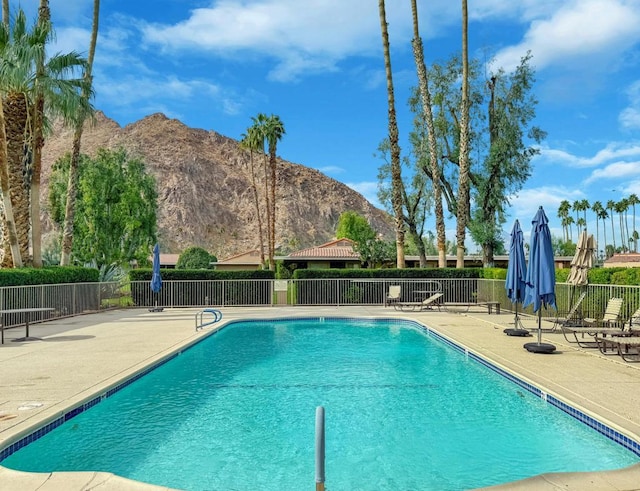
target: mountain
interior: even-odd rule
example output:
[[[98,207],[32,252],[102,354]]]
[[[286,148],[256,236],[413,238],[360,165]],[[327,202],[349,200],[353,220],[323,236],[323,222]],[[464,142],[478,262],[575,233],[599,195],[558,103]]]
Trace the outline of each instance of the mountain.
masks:
[[[86,126],[83,134],[81,152],[93,156],[99,148],[124,148],[133,156],[141,157],[148,171],[156,180],[158,195],[158,239],[163,253],[179,253],[190,246],[200,246],[220,258],[254,249],[259,245],[258,228],[251,184],[249,153],[241,150],[237,141],[212,131],[191,128],[162,114],[154,114],[123,127],[99,112],[94,122]],[[370,204],[364,197],[347,186],[311,168],[278,159],[277,176],[276,244],[285,252],[324,243],[334,238],[338,218],[343,211],[354,211],[366,217],[374,229],[388,239],[393,237],[393,225],[389,215]],[[42,194],[44,229],[50,231],[54,228],[47,216],[46,209],[49,177],[53,163],[71,149],[73,131],[56,121],[43,149]],[[260,164],[263,157],[254,155],[254,164]],[[257,188],[262,189],[263,181],[259,179]]]

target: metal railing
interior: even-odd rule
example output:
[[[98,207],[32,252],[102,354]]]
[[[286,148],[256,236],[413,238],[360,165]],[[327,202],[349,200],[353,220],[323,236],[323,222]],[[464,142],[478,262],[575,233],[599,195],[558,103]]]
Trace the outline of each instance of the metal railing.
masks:
[[[163,306],[168,308],[193,307],[268,306],[280,305],[299,306],[333,306],[384,305],[391,285],[399,285],[401,291],[400,302],[413,302],[421,300],[431,291],[442,292],[444,302],[466,303],[499,302],[502,310],[509,310],[513,307],[506,295],[504,280],[471,279],[342,279],[238,280],[164,281],[160,292],[156,294],[151,290],[149,282],[132,282],[124,286],[114,282],[23,286],[0,288],[0,310],[40,307],[54,308],[53,313],[36,313],[30,322],[36,322],[53,318],[72,316],[112,308]],[[597,318],[603,313],[610,297],[623,298],[622,319],[628,319],[640,306],[640,286],[608,285],[591,285],[576,287],[560,282],[556,287],[557,310],[543,308],[542,317],[554,318],[568,311],[583,291],[587,293],[581,309],[582,316]],[[7,314],[3,320],[5,327],[20,325],[23,321],[18,314]],[[520,308],[522,314],[533,314],[531,307]]]

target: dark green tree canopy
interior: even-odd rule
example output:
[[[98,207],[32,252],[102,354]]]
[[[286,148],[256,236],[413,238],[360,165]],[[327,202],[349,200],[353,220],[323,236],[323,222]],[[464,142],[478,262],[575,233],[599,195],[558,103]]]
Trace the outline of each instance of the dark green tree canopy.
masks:
[[[157,194],[154,178],[146,173],[143,161],[129,156],[124,149],[113,150],[99,149],[95,158],[85,155],[81,156],[78,172],[78,190],[73,249],[74,262],[83,264],[95,261],[97,266],[126,263],[134,260],[141,264],[145,264],[153,245],[157,240]],[[49,204],[51,217],[60,226],[64,221],[70,154],[56,161],[53,169],[49,189]]]
[[[216,262],[217,258],[202,248],[193,246],[186,249],[180,256],[176,265],[176,269],[212,269],[213,267],[212,262]]]

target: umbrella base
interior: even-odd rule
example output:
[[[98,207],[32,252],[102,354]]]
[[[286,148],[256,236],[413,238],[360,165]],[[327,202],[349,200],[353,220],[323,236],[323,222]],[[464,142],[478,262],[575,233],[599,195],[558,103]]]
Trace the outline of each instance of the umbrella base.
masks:
[[[153,307],[148,309],[150,313],[151,312],[162,312],[164,309],[164,307]]]
[[[557,349],[554,345],[547,343],[541,343],[533,342],[524,344],[524,348],[528,351],[534,353],[539,353],[548,354],[552,353]]]
[[[513,336],[526,337],[531,336],[531,335],[529,331],[525,329],[512,328],[508,328],[503,331],[506,335]]]

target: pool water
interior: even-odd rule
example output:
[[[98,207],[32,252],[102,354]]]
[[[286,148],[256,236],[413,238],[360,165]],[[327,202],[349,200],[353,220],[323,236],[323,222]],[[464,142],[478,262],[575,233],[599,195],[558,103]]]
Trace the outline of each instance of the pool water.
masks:
[[[406,322],[322,319],[233,323],[132,384],[5,459],[1,464],[12,469],[40,472],[94,470],[111,472],[128,478],[185,490],[303,490],[315,487],[314,453],[315,409],[322,404],[326,413],[326,487],[331,490],[460,490],[502,483],[546,472],[617,469],[638,462],[637,456],[504,378]]]

